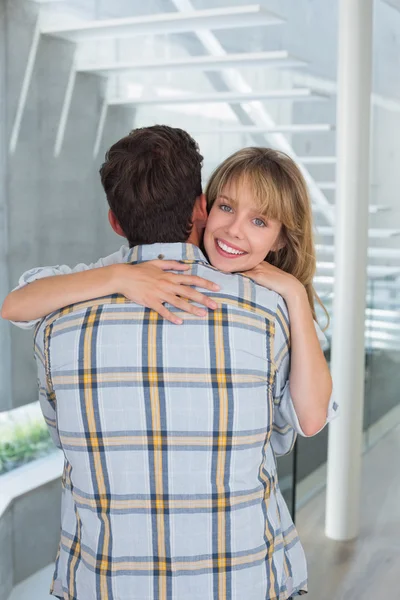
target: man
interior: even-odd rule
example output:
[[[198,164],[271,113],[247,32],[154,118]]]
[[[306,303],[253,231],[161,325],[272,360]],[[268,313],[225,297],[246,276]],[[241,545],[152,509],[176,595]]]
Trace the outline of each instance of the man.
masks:
[[[120,261],[135,264],[156,259],[187,261],[191,273],[216,282],[222,290],[211,295],[219,306],[204,319],[192,317],[179,328],[163,320],[157,313],[134,304],[122,296],[111,296],[67,307],[45,318],[36,331],[35,344],[43,412],[55,440],[65,454],[61,538],[51,593],[66,600],[263,600],[286,599],[293,593],[305,593],[307,580],[304,553],[278,487],[272,437],[281,450],[288,450],[295,439],[296,419],[288,423],[291,406],[281,407],[288,378],[288,325],[284,304],[278,295],[238,275],[225,275],[211,268],[199,248],[207,214],[201,187],[201,157],[194,141],[180,129],[157,126],[135,131],[112,146],[100,174],[111,210],[110,221],[114,229],[128,238],[130,249],[122,253]]]

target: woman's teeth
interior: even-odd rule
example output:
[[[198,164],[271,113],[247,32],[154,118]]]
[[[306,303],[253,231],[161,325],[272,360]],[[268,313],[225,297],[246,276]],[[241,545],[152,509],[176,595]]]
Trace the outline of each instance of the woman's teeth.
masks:
[[[228,246],[221,241],[217,239],[217,243],[220,248],[224,251],[230,254],[238,255],[242,255],[246,253],[238,250],[234,249],[229,246]]]

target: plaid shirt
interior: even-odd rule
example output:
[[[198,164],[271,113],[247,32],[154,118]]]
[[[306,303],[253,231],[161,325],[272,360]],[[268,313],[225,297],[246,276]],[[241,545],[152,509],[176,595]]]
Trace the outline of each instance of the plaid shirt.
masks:
[[[35,346],[42,409],[55,443],[63,449],[64,459],[61,537],[51,593],[66,600],[283,600],[308,588],[304,553],[278,484],[275,455],[289,452],[300,429],[289,391],[289,333],[287,307],[280,296],[242,276],[222,274],[210,266],[198,248],[184,244],[158,244],[133,248],[123,257],[126,262],[136,263],[157,258],[183,260],[191,265],[191,272],[216,282],[222,289],[211,295],[220,306],[205,319],[186,314],[183,326],[172,325],[153,312],[116,295],[68,307],[45,318],[36,329]],[[331,403],[328,419],[337,408]]]

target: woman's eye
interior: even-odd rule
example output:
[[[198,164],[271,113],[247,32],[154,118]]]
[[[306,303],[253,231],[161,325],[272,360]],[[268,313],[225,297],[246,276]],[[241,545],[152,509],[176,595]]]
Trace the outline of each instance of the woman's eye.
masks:
[[[232,210],[230,206],[223,204],[221,204],[220,207],[221,210],[225,212],[231,212]]]
[[[265,227],[266,225],[264,221],[258,218],[255,218],[253,221],[254,224],[258,227]]]

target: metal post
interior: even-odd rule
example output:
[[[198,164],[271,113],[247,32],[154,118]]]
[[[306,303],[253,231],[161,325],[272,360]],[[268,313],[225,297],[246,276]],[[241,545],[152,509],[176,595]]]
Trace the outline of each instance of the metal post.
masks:
[[[293,450],[292,455],[292,463],[293,467],[292,478],[292,483],[291,506],[291,515],[294,524],[296,521],[296,508],[297,496],[298,464],[298,440],[296,440]]]
[[[328,451],[328,470],[326,516],[326,536],[336,540],[349,540],[358,536],[359,520],[364,390],[364,357],[366,278],[368,239],[369,159],[370,135],[370,107],[371,89],[373,0],[340,0],[339,8],[337,128],[337,185],[335,241],[335,264],[334,317],[332,351],[332,370],[335,392],[341,411],[340,417],[330,425]]]

